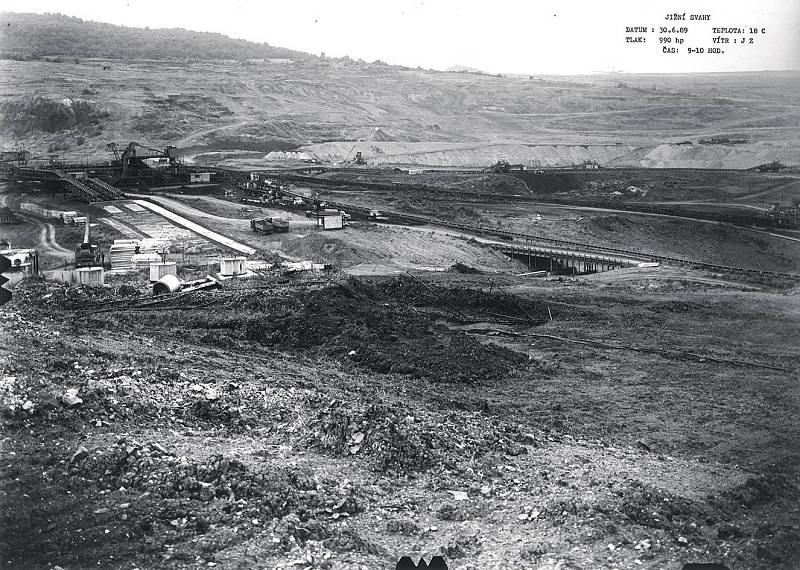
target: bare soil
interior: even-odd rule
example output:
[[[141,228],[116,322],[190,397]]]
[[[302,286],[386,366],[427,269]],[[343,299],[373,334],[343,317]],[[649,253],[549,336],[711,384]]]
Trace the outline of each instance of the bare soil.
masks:
[[[796,293],[708,282],[699,275],[660,274],[657,267],[613,283],[601,277],[553,280],[539,286],[514,277],[453,273],[401,278],[355,279],[338,274],[311,274],[291,280],[275,275],[152,303],[143,286],[114,280],[112,289],[94,290],[25,282],[1,312],[3,432],[1,489],[3,565],[10,568],[82,567],[239,568],[245,566],[336,568],[393,568],[400,555],[445,554],[451,568],[604,568],[673,567],[689,561],[722,562],[730,567],[793,568],[798,565],[798,477],[800,432],[796,376],[800,365],[793,341],[800,332],[800,307]],[[82,402],[63,397],[71,387]]]
[[[89,153],[104,155],[106,142],[138,140],[152,147],[175,143],[190,155],[230,151],[283,151],[312,144],[332,147],[331,161],[354,158],[348,152],[359,139],[364,139],[363,150],[381,160],[400,144],[412,152],[389,159],[445,165],[488,165],[503,157],[569,165],[593,158],[606,162],[614,158],[633,165],[690,165],[747,167],[777,159],[792,164],[797,155],[799,75],[795,72],[752,74],[693,74],[690,84],[684,75],[664,76],[510,77],[404,69],[372,64],[313,61],[247,63],[216,61],[112,61],[89,58],[79,61],[0,61],[1,105],[6,114],[1,119],[18,127],[1,134],[4,146],[24,146],[42,157],[48,149],[77,160]],[[43,96],[42,109],[82,110],[71,122],[51,126],[42,112],[17,125],[17,110],[27,107],[33,93]],[[711,133],[747,138],[754,144],[687,151],[687,147],[663,144],[706,137]],[[62,126],[68,128],[51,133],[47,129]],[[230,163],[248,161],[241,156]]]

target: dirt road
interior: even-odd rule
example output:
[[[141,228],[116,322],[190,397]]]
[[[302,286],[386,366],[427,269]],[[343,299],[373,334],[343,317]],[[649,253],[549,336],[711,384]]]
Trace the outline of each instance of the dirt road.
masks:
[[[18,213],[18,216],[28,222],[35,225],[39,228],[39,245],[38,249],[43,253],[48,253],[56,257],[66,258],[74,256],[74,252],[58,244],[56,240],[56,230],[52,223],[46,222],[24,214]],[[0,207],[7,207],[8,196],[4,194],[7,188],[6,184],[0,184]]]
[[[719,207],[747,208],[761,212],[765,212],[769,210],[768,208],[762,206],[758,206],[750,204],[734,203],[724,203],[711,201],[697,200],[692,200],[688,201],[668,201],[648,202],[648,204],[673,206],[676,205],[712,206]]]
[[[37,225],[39,229],[39,245],[38,249],[43,253],[47,253],[54,256],[65,259],[74,257],[74,251],[65,248],[56,242],[56,230],[52,223],[42,221],[35,218],[20,214],[21,218],[30,223]]]

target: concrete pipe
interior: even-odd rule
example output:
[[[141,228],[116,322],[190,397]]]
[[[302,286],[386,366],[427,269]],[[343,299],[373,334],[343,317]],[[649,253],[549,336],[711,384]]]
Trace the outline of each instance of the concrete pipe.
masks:
[[[173,293],[180,290],[182,286],[182,283],[176,275],[166,274],[153,285],[153,294],[157,295]]]

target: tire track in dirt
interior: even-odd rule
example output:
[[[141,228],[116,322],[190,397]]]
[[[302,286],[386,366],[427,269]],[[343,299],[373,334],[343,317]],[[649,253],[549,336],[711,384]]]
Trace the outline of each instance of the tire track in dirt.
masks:
[[[39,229],[39,245],[42,252],[50,254],[56,257],[65,258],[73,258],[74,252],[60,245],[56,240],[56,231],[54,225],[22,214],[17,214],[23,219],[28,222],[36,225]]]

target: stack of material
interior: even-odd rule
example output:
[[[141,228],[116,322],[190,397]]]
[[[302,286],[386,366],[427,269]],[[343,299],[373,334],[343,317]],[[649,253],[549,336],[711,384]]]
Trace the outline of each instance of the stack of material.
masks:
[[[150,265],[152,263],[157,263],[161,261],[161,257],[156,253],[142,253],[138,254],[132,254],[130,267],[136,270],[141,270],[143,269],[149,271]]]
[[[109,251],[109,259],[112,270],[123,269],[130,269],[132,265],[132,258],[135,253],[135,249],[139,244],[139,240],[127,239],[115,240]]]
[[[326,270],[326,265],[309,261],[289,262],[285,261],[281,263],[285,273],[291,273],[303,271],[322,270]]]

